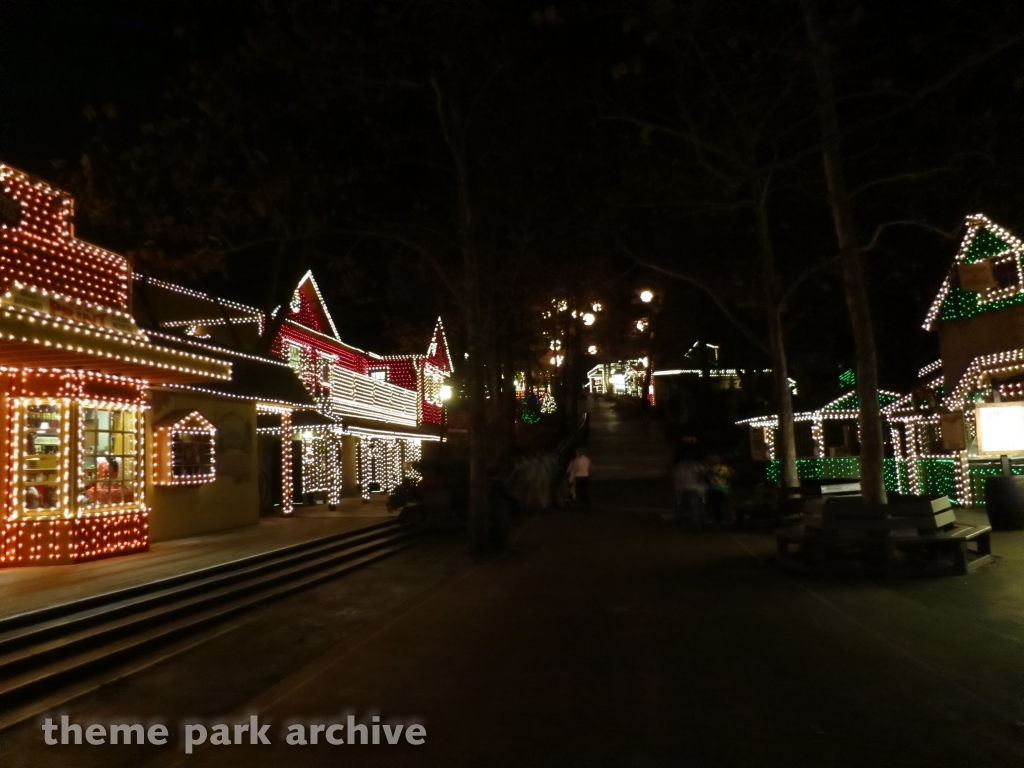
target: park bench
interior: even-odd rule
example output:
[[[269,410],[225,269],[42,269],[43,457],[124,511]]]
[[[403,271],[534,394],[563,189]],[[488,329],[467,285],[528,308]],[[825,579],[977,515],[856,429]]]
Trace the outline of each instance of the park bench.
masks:
[[[955,572],[963,575],[991,561],[990,526],[959,524],[947,497],[929,499],[892,494],[891,504],[880,506],[866,504],[858,497],[834,498],[810,501],[806,504],[802,524],[777,530],[776,537],[779,557],[785,564],[793,564],[805,559],[823,560],[835,555],[842,549],[860,549],[871,562],[885,560],[892,546],[904,551],[923,549],[925,555],[933,559],[940,554],[952,554]],[[795,560],[790,549],[795,547],[800,558]]]
[[[773,518],[779,525],[789,517],[802,513],[804,504],[827,498],[855,495],[860,494],[860,483],[856,480],[833,479],[804,482],[799,488],[783,489],[775,485],[761,484],[755,486],[749,498],[736,508],[737,523],[741,523],[747,518]]]

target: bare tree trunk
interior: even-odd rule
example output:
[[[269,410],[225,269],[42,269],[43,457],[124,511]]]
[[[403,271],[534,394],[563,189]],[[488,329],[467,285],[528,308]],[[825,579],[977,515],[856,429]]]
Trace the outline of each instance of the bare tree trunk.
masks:
[[[783,488],[797,488],[800,483],[797,471],[796,458],[793,402],[788,373],[788,360],[785,347],[782,322],[779,283],[776,270],[767,207],[767,200],[770,181],[766,179],[756,179],[754,193],[754,204],[758,237],[758,252],[767,316],[767,326],[772,363],[773,387],[778,413],[778,427],[775,444],[777,457],[780,462],[780,479]]]
[[[486,551],[489,545],[489,522],[486,469],[487,445],[487,417],[484,387],[486,373],[484,363],[484,346],[478,330],[467,329],[467,344],[469,351],[470,429],[469,490],[467,517],[467,528],[470,550],[476,552]],[[467,274],[467,289],[472,284]]]
[[[461,113],[444,95],[437,83],[433,82],[438,116],[444,137],[452,156],[456,183],[458,238],[463,260],[463,291],[462,312],[465,323],[468,353],[470,430],[469,486],[467,517],[467,530],[470,552],[484,552],[490,547],[490,520],[488,500],[487,463],[487,411],[485,393],[487,371],[485,361],[487,351],[480,250],[473,211],[467,162],[467,139]]]
[[[813,0],[801,0],[811,47],[811,59],[819,89],[823,163],[837,238],[847,302],[857,354],[856,383],[859,403],[861,483],[863,498],[868,502],[885,504],[887,500],[883,471],[884,439],[878,397],[878,366],[873,327],[866,285],[857,242],[849,194],[842,171],[834,85],[828,48],[822,32]]]

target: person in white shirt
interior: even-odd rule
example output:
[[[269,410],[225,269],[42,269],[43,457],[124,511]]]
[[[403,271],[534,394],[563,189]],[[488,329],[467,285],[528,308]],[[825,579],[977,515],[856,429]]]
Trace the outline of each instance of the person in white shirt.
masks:
[[[570,462],[569,471],[570,482],[574,485],[576,502],[586,509],[590,509],[589,485],[590,479],[591,459],[585,454],[584,449],[581,447],[576,449],[576,457]]]

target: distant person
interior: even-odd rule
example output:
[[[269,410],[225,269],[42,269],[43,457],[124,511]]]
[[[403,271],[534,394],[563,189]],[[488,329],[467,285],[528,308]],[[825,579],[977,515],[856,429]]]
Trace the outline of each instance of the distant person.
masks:
[[[707,501],[712,523],[716,526],[721,526],[731,521],[732,511],[731,496],[733,480],[735,476],[735,470],[717,454],[711,454],[708,458],[707,474],[708,480]]]
[[[697,460],[696,452],[693,447],[686,447],[679,452],[673,465],[673,482],[677,516],[688,520],[694,531],[703,531],[706,525],[704,502],[706,466]]]
[[[590,495],[589,491],[591,460],[586,454],[583,448],[579,446],[576,450],[576,457],[570,462],[568,470],[570,481],[574,489],[574,496],[577,503],[584,509],[590,510]]]

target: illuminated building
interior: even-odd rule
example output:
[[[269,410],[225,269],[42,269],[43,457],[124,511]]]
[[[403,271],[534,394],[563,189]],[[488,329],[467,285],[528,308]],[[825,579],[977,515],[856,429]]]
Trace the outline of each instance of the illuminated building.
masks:
[[[231,365],[202,353],[164,347],[141,331],[133,318],[131,267],[124,257],[89,244],[73,236],[71,197],[6,165],[0,166],[0,417],[4,422],[6,452],[0,471],[4,513],[0,562],[3,566],[69,563],[148,548],[152,491],[148,418],[151,391],[154,386],[216,383],[231,380]]]
[[[421,458],[423,440],[440,440],[446,381],[453,369],[442,321],[438,319],[425,355],[379,355],[343,343],[313,275],[307,272],[296,288],[288,306],[278,308],[274,316],[279,329],[271,345],[272,354],[289,364],[316,402],[318,412],[330,420],[301,432],[301,494],[324,494],[329,505],[337,502],[343,494],[357,490],[366,499],[373,491],[390,492],[407,476],[417,477],[412,465]]]
[[[978,450],[975,404],[999,401],[1024,401],[1024,243],[980,214],[966,219],[967,231],[951,267],[927,313],[923,328],[939,333],[940,358],[918,370],[919,383],[907,394],[880,393],[887,454],[883,466],[886,485],[890,491],[934,496],[945,495],[958,506],[985,504],[985,478],[1002,473],[999,460]],[[801,478],[857,478],[860,470],[857,456],[826,455],[823,433],[830,420],[844,420],[849,428],[856,429],[857,409],[856,396],[851,394],[812,413],[795,415],[797,423],[811,423],[813,453],[797,460]],[[767,445],[770,479],[778,479],[778,468],[773,449],[777,417],[767,416],[738,421],[762,432],[756,441]],[[1024,474],[1024,464],[1014,458],[1012,474]]]
[[[0,163],[0,420],[6,435],[6,453],[0,467],[3,520],[0,529],[0,566],[70,563],[147,549],[150,542],[255,523],[261,511],[291,512],[295,497],[320,492],[333,504],[345,493],[387,492],[414,471],[423,440],[441,440],[444,393],[452,367],[443,327],[438,321],[425,355],[381,356],[342,343],[311,274],[301,280],[289,305],[268,316],[256,308],[133,272],[126,258],[75,238],[72,224],[73,202],[67,194]]]

